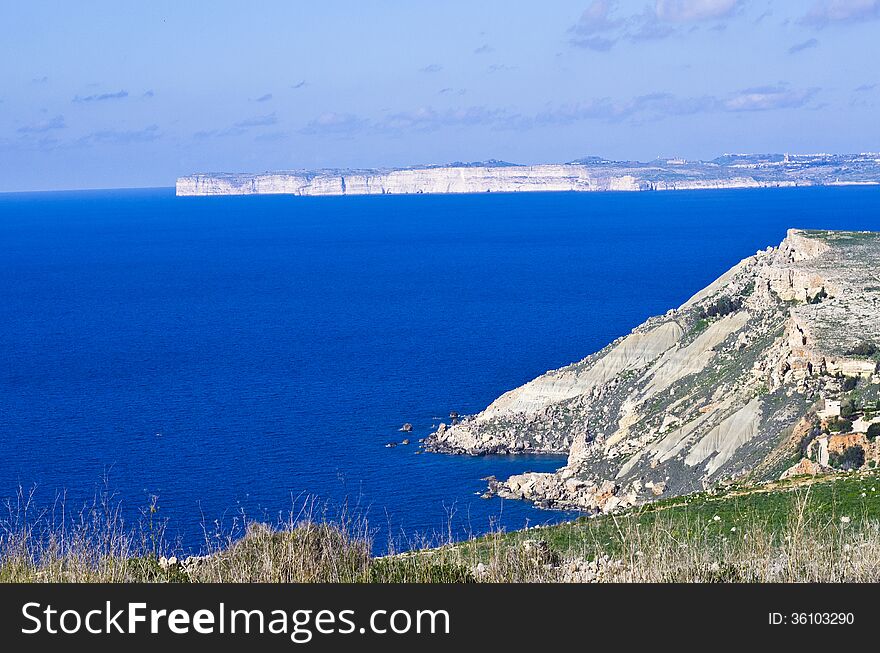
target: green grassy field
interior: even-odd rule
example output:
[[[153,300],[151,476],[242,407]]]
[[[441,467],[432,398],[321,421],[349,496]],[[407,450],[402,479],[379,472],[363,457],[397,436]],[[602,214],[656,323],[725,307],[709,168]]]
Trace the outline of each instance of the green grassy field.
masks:
[[[848,518],[850,523],[862,524],[880,520],[880,474],[873,471],[865,473],[842,474],[816,479],[793,479],[755,487],[732,486],[725,489],[662,500],[623,512],[618,515],[604,515],[537,529],[492,535],[453,547],[480,553],[500,544],[513,545],[525,539],[538,537],[546,541],[554,551],[562,555],[575,553],[588,556],[620,554],[625,548],[625,540],[635,531],[649,531],[661,525],[683,539],[697,537],[734,537],[737,531],[742,533],[758,524],[765,529],[783,532],[797,515],[799,510],[804,510],[804,518],[816,524],[839,522],[841,517]]]

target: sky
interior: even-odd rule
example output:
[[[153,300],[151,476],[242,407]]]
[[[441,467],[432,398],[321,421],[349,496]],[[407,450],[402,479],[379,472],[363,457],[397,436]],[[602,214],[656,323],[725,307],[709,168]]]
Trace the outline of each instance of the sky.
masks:
[[[650,160],[659,157],[709,159],[726,152],[859,152],[880,150],[880,0],[545,0],[539,3],[504,0],[361,0],[226,2],[94,0],[87,3],[0,0],[0,191],[172,186],[177,176],[197,172],[397,166],[497,159],[520,163],[564,162],[593,154],[613,159]]]

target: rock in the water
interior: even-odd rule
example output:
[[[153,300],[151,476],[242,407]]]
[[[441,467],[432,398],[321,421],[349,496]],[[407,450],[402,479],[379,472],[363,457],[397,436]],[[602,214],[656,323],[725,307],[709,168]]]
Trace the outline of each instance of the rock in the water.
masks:
[[[413,428],[413,424],[406,422],[408,423],[404,423],[400,430],[404,432],[412,432]]]

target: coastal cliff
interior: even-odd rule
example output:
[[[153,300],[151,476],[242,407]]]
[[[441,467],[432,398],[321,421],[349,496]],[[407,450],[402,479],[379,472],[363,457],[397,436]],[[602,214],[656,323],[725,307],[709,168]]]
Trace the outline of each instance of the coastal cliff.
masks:
[[[570,191],[577,192],[691,190],[725,188],[748,188],[848,184],[872,184],[880,182],[880,158],[873,154],[857,155],[727,155],[708,162],[671,159],[646,163],[611,161],[593,157],[564,164],[516,165],[497,161],[395,169],[349,170],[285,171],[251,174],[227,173],[210,173],[187,175],[176,180],[176,195],[183,196],[277,194],[304,196],[477,193],[493,192]]]
[[[567,465],[554,473],[527,473],[490,483],[490,493],[530,500],[544,507],[573,508],[604,512],[658,498],[689,493],[736,480],[760,481],[778,478],[781,474],[816,473],[829,468],[829,448],[841,455],[852,446],[861,449],[854,468],[878,463],[880,448],[870,435],[877,416],[880,319],[880,233],[790,230],[781,244],[749,256],[675,310],[650,319],[600,351],[576,363],[549,372],[503,395],[480,413],[448,427],[443,425],[425,441],[430,451],[476,455],[494,453],[568,453]]]

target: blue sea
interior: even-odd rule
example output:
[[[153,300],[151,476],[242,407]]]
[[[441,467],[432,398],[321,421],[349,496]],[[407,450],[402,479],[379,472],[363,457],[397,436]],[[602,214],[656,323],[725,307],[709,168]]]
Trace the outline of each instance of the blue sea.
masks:
[[[570,193],[312,198],[276,197],[177,198],[171,189],[0,195],[0,498],[14,500],[19,488],[35,491],[33,505],[50,506],[62,495],[70,511],[108,486],[128,523],[135,525],[155,495],[170,538],[196,551],[217,528],[229,528],[240,515],[273,522],[310,498],[332,513],[346,505],[375,528],[377,550],[407,546],[421,537],[460,538],[501,527],[509,529],[571,517],[518,502],[480,499],[485,476],[557,469],[563,457],[464,457],[417,453],[416,441],[452,412],[476,413],[502,393],[546,371],[583,358],[649,317],[678,305],[741,259],[782,239],[788,227],[880,229],[880,189],[852,187],[649,193],[574,194]],[[406,436],[398,430],[405,421],[414,424],[411,446],[385,447]]]

